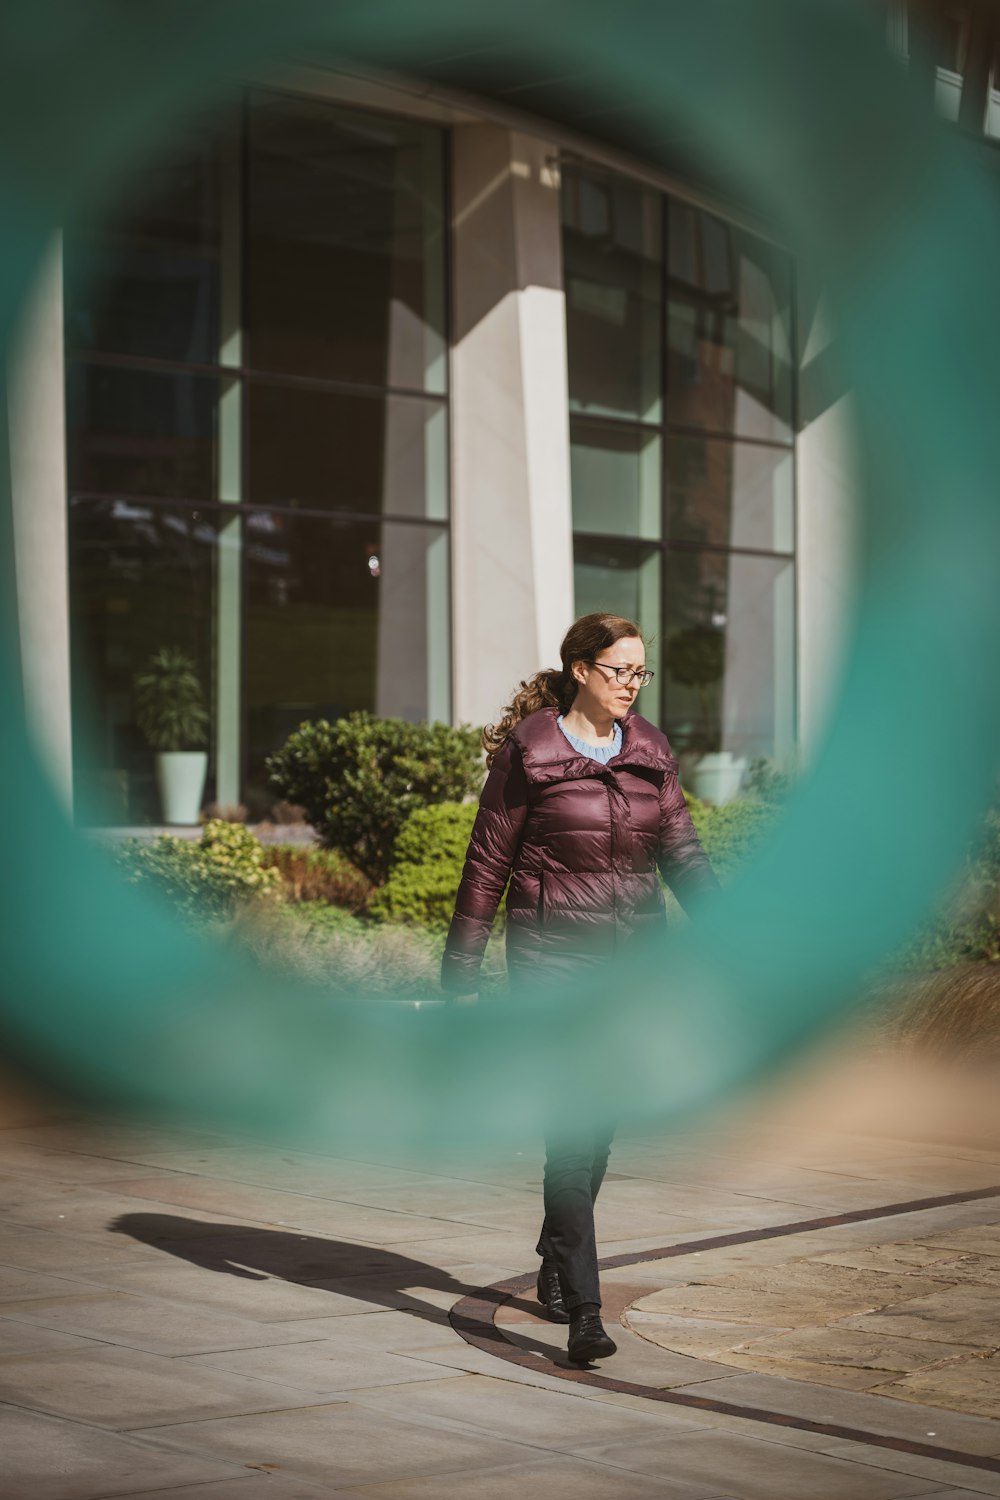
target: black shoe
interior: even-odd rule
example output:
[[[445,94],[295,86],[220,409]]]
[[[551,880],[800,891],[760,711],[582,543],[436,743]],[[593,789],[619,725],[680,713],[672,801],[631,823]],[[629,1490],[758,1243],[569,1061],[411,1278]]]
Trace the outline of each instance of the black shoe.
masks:
[[[554,1262],[543,1260],[538,1274],[536,1290],[539,1303],[546,1308],[548,1320],[557,1323],[566,1324],[570,1322],[570,1317],[565,1307],[556,1267]]]
[[[617,1346],[604,1329],[599,1314],[584,1314],[572,1319],[567,1350],[569,1360],[574,1363],[586,1363],[596,1359],[606,1358],[617,1352]]]

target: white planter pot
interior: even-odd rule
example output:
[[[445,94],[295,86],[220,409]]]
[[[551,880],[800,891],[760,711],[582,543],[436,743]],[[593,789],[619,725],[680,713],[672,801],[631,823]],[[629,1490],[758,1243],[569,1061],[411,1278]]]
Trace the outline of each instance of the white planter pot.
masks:
[[[731,751],[705,753],[699,760],[692,775],[692,790],[695,796],[718,805],[733,800],[738,794],[744,773],[748,764],[747,757],[735,757]]]
[[[164,822],[169,825],[191,826],[198,823],[207,770],[207,751],[191,751],[187,752],[159,752],[156,757],[156,773]]]

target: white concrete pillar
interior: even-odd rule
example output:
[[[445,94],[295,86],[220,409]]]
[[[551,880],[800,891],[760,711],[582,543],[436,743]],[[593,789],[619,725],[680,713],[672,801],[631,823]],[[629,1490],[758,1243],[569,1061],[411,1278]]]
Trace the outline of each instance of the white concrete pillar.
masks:
[[[807,763],[822,742],[838,690],[849,627],[853,615],[857,570],[859,488],[851,394],[832,395],[814,402],[818,408],[801,430],[797,440],[797,603],[799,742],[803,760]],[[819,359],[830,340],[830,331],[820,310],[813,319],[801,358],[803,391],[810,389],[809,363]]]
[[[58,797],[68,812],[72,810],[72,751],[70,685],[62,249],[58,241],[43,266],[8,362],[8,416],[18,623],[25,709],[29,727]]]
[[[456,126],[453,133],[453,242],[454,342],[452,358],[452,503],[455,720],[480,724],[494,720],[519,680],[545,666],[558,665],[558,645],[573,618],[573,567],[566,346],[558,175],[551,146],[535,138],[489,125]]]

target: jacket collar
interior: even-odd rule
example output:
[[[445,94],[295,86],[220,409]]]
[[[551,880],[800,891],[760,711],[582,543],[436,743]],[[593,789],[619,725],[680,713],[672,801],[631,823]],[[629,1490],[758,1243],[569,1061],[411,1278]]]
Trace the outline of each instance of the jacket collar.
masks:
[[[519,746],[528,782],[544,783],[605,774],[627,766],[643,767],[661,773],[677,772],[678,764],[665,735],[648,721],[631,710],[620,721],[622,729],[622,749],[610,763],[604,764],[575,751],[557,723],[559,709],[542,708],[527,716],[511,732],[510,738]]]

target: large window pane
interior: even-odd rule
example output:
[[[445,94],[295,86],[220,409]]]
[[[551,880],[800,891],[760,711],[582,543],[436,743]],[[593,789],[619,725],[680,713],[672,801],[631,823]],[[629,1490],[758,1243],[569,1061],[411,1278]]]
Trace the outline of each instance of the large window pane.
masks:
[[[668,556],[665,647],[667,732],[675,746],[697,756],[710,751],[729,751],[738,757],[783,756],[794,738],[794,573],[791,559],[680,550]]]
[[[254,96],[250,109],[247,196],[246,359],[256,369],[443,393],[446,387],[443,178],[443,133],[436,128],[338,108],[325,102],[262,94]]]
[[[422,397],[354,395],[254,381],[247,383],[245,397],[248,431],[247,498],[258,505],[380,513],[435,519],[447,519],[447,421],[445,404]]]
[[[653,683],[639,692],[637,710],[653,723],[660,724],[660,693],[662,678],[660,669],[661,573],[660,548],[627,542],[614,544],[578,537],[574,546],[575,611],[577,616],[598,612],[614,613],[638,623],[645,639],[647,666],[656,673]]]
[[[450,716],[448,661],[448,575],[447,534],[444,528],[253,511],[246,516],[246,660],[248,797],[267,806],[263,761],[305,719],[338,717],[358,709],[410,719],[447,720]]]
[[[760,239],[688,205],[670,199],[668,225],[668,294],[667,419],[673,425],[701,428],[751,437],[792,441],[792,277],[789,257]]]
[[[661,416],[661,300],[662,266],[661,198],[622,177],[564,169],[562,195],[564,277],[566,305],[569,393],[571,410],[625,416],[656,423]]]
[[[571,478],[573,521],[575,531],[658,539],[661,532],[661,440],[659,434],[642,428],[589,421],[577,417],[571,418]]]
[[[67,438],[70,491],[208,501],[216,495],[216,435],[219,382],[211,377],[182,374],[165,374],[76,363],[69,368],[67,387]]]
[[[77,815],[82,822],[149,823],[161,819],[154,777],[154,755],[136,727],[133,677],[162,646],[177,647],[193,658],[204,689],[206,707],[211,709],[214,695],[214,630],[217,526],[214,513],[187,508],[144,506],[125,501],[75,501],[70,505],[69,530],[72,690]],[[214,744],[209,763],[209,788],[214,771]]]
[[[66,239],[66,338],[69,352],[92,351],[200,362],[215,361],[218,347],[220,227],[219,159],[215,145],[211,143],[150,160],[130,189],[126,206],[86,237],[79,234]]]
[[[668,526],[670,538],[788,553],[793,550],[793,498],[794,462],[791,450],[726,439],[672,436],[667,441]]]

